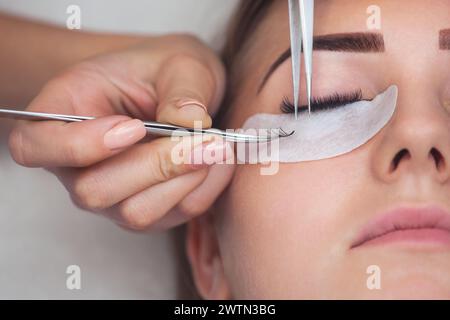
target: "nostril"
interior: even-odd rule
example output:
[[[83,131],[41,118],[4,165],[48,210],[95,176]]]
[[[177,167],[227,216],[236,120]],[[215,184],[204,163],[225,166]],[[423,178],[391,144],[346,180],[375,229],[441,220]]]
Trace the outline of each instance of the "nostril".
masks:
[[[396,170],[400,162],[405,158],[409,159],[411,156],[410,157],[410,152],[406,149],[401,149],[396,155],[392,161],[390,169],[390,172],[392,172]]]
[[[434,160],[437,170],[440,171],[445,169],[445,160],[442,154],[438,149],[434,148],[433,147],[430,151],[430,155]]]

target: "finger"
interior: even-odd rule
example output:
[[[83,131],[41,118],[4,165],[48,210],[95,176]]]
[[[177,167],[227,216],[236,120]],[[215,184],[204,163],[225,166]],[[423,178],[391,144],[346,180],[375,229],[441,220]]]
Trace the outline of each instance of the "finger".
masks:
[[[165,230],[182,224],[206,212],[214,203],[228,185],[233,177],[235,166],[234,164],[219,164],[212,166],[208,172],[208,176],[203,180],[201,184],[180,201],[170,214],[164,217],[155,227]]]
[[[202,170],[180,176],[145,190],[125,200],[107,212],[106,216],[112,219],[120,225],[133,230],[156,230],[153,226],[160,219],[188,194],[202,183],[207,176],[208,168]]]
[[[217,80],[210,68],[195,58],[182,55],[178,55],[166,62],[159,73],[156,83],[156,88],[160,101],[157,111],[157,121],[174,124],[185,127],[191,127],[200,126],[204,128],[209,128],[213,122],[208,114],[208,107],[214,108],[217,101],[217,94],[221,91],[222,83],[217,83]]]
[[[75,201],[80,207],[93,211],[100,211],[110,207],[146,189],[187,173],[195,171],[223,161],[232,156],[232,150],[228,143],[219,138],[203,135],[205,136],[186,137],[178,141],[170,138],[157,139],[149,143],[138,145],[117,156],[75,173],[66,184]]]
[[[146,134],[146,130],[142,121],[124,116],[111,116],[102,118],[74,123],[67,123],[50,121],[42,122],[34,122],[24,121],[15,128],[10,135],[9,144],[12,155],[15,161],[24,166],[31,167],[83,167],[91,165],[114,155],[143,138]]]
[[[172,183],[167,183],[161,184],[159,189],[151,188],[125,201],[121,204],[120,209],[115,212],[114,216],[122,226],[127,225],[132,225],[131,229],[163,231],[180,225],[206,212],[212,205],[230,182],[234,171],[234,166],[231,164],[220,164],[212,166],[208,171],[202,171],[203,176],[184,175]],[[186,183],[180,178],[192,179],[191,186],[188,188]],[[161,198],[167,199],[171,199],[170,203],[165,204],[161,204]]]

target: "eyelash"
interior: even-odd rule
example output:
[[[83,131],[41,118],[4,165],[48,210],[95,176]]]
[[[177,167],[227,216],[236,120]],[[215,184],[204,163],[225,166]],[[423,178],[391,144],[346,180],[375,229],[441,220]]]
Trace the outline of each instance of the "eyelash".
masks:
[[[362,90],[360,89],[350,93],[341,94],[339,93],[335,93],[329,96],[324,97],[312,98],[311,105],[311,112],[315,112],[334,109],[338,108],[351,103],[362,101]],[[294,104],[290,101],[288,97],[284,97],[280,107],[281,112],[286,114],[295,113],[295,109]],[[303,112],[308,110],[308,106],[298,106],[298,112]]]

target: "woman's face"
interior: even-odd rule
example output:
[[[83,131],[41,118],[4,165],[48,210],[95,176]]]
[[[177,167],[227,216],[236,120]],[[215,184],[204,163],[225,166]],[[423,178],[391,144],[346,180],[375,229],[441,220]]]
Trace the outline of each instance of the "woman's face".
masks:
[[[330,159],[292,164],[280,164],[278,174],[261,176],[260,165],[239,165],[229,188],[218,202],[214,214],[215,226],[225,278],[231,295],[237,298],[450,298],[450,231],[443,231],[450,216],[450,42],[450,10],[450,2],[445,0],[429,2],[419,0],[407,1],[324,0],[316,2],[314,36],[332,35],[329,50],[314,51],[313,81],[313,96],[318,97],[362,91],[364,99],[372,99],[393,84],[398,85],[399,93],[396,113],[387,126],[365,145],[348,154]],[[239,88],[226,127],[241,127],[247,118],[256,113],[281,113],[280,106],[285,96],[292,100],[291,63],[289,59],[278,66],[258,93],[263,80],[271,66],[289,47],[289,33],[287,1],[276,1],[252,37],[241,71]],[[359,48],[352,42],[342,49],[343,33],[375,33],[382,35],[378,44],[365,44],[371,48]],[[367,24],[374,17],[366,10],[374,4],[380,7],[380,30],[369,30]],[[302,92],[306,92],[305,81],[302,77]],[[306,105],[304,93],[300,102]],[[381,287],[377,290],[377,279]]]

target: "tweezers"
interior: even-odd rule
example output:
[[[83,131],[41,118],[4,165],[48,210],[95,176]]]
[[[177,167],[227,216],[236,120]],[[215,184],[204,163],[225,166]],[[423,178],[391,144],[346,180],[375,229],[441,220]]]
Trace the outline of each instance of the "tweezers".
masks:
[[[202,129],[188,128],[156,122],[148,121],[143,123],[144,124],[148,134],[163,136],[189,136],[203,134],[217,135],[222,137],[224,140],[232,142],[259,143],[267,142],[276,139],[290,136],[295,132],[287,133],[281,129],[269,129],[265,130],[264,134],[258,135],[249,135],[236,132],[230,132],[217,129]],[[68,122],[77,122],[96,119],[92,117],[69,115],[24,111],[19,111],[8,109],[0,109],[0,118],[8,118],[18,120],[30,120],[34,121],[53,120]]]
[[[312,86],[313,41],[314,21],[314,0],[289,0],[290,35],[291,48],[292,64],[293,89],[294,99],[295,117],[297,120],[300,89],[301,67],[301,53],[303,49],[305,68],[308,103],[308,111],[311,112]]]

